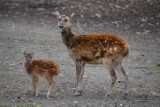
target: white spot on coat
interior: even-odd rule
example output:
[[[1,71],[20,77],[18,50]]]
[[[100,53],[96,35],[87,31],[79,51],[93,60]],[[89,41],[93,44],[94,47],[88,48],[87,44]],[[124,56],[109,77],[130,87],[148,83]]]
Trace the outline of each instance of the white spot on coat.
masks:
[[[117,47],[114,47],[114,51],[117,51]]]

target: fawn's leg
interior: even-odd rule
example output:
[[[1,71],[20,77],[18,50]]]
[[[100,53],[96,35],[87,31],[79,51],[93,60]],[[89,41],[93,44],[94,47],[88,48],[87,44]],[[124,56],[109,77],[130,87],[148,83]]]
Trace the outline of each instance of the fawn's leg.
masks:
[[[49,85],[47,93],[47,98],[49,98],[50,93],[53,88],[55,84],[54,80],[51,78],[54,76],[48,75],[46,77],[47,81],[48,79]]]
[[[39,78],[38,76],[33,76],[32,79],[33,79],[32,84],[33,82],[33,86],[35,93],[36,98],[38,95],[38,90]]]
[[[74,95],[77,96],[81,95],[82,89],[82,80],[84,72],[84,65],[82,61],[81,60],[77,60],[75,63],[76,67],[76,73],[77,83],[76,90]]]

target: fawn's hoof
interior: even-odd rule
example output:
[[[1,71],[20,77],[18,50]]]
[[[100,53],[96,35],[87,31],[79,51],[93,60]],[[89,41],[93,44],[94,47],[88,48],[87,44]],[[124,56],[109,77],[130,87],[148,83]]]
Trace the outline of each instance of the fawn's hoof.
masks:
[[[124,95],[124,96],[128,96],[130,94],[125,92]]]
[[[124,92],[124,99],[127,99],[129,95],[128,91]]]
[[[128,96],[129,94],[128,90],[127,89],[124,93],[125,96]]]
[[[52,100],[52,98],[48,97],[47,98],[48,100]]]

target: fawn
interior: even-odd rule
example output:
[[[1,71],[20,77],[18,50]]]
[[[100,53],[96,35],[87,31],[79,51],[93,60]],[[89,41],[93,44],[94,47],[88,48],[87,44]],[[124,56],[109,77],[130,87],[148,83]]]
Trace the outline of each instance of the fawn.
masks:
[[[75,96],[77,96],[81,95],[82,89],[82,80],[84,72],[84,68],[85,64],[105,64],[107,67],[109,71],[111,77],[112,83],[111,83],[109,91],[106,93],[106,97],[110,95],[112,91],[112,87],[113,87],[115,83],[117,78],[115,70],[116,70],[117,67],[122,73],[124,75],[125,85],[124,91],[126,96],[128,93],[127,87],[128,81],[128,77],[122,65],[122,62],[124,58],[128,56],[129,52],[129,44],[120,37],[118,35],[112,34],[93,34],[77,35],[73,34],[71,30],[71,25],[72,25],[70,21],[73,16],[73,14],[70,16],[68,16],[64,14],[61,15],[57,10],[56,12],[52,13],[57,16],[58,20],[58,25],[61,30],[61,33],[63,42],[66,46],[69,54],[73,61],[75,62],[76,70],[77,88],[76,86]]]
[[[24,64],[26,72],[30,75],[31,75],[32,79],[33,86],[35,93],[36,98],[38,95],[38,87],[40,75],[41,76],[47,77],[45,78],[47,79],[49,83],[49,87],[47,93],[47,98],[49,98],[50,93],[55,84],[55,82],[52,78],[53,76],[57,76],[59,73],[59,68],[57,64],[51,61],[45,60],[32,60],[33,54],[34,53],[24,52],[25,59],[25,63]]]

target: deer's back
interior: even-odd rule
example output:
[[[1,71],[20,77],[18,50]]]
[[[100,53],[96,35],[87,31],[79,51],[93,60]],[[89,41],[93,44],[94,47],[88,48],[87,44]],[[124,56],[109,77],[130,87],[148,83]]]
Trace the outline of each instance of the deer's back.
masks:
[[[88,35],[84,35],[78,36],[73,37],[73,38],[70,42],[70,46],[68,47],[69,53],[71,57],[76,59],[77,58],[82,58],[86,60],[91,60],[96,63],[97,62],[95,61],[100,62],[99,59],[106,56],[107,55],[118,55],[122,56],[125,55],[129,48],[129,45],[120,37],[116,35],[112,34],[92,34]]]
[[[112,34],[89,34],[91,35],[87,35],[75,36],[72,41],[70,48],[71,48],[77,45],[78,46],[94,47],[92,46],[97,47],[95,46],[99,47],[105,47],[118,45],[122,47],[128,47],[128,46],[127,42],[123,41],[125,40],[123,39],[119,36]]]

